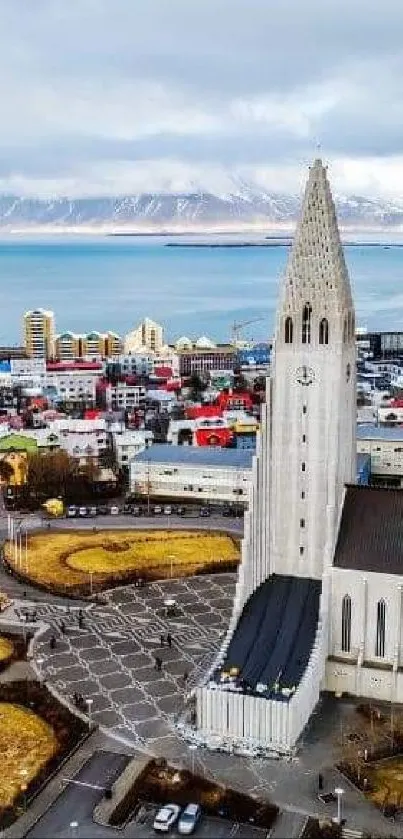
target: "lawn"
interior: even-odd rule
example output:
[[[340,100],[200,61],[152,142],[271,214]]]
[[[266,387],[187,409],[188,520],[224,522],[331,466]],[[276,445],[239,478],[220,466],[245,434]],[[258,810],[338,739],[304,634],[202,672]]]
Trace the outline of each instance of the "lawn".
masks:
[[[14,646],[13,642],[9,639],[2,636],[0,636],[0,667],[6,663],[13,657],[14,653]]]
[[[28,539],[27,556],[22,558],[22,563],[16,562],[9,545],[6,545],[6,558],[10,566],[21,576],[43,587],[64,593],[88,593],[90,585],[93,591],[99,591],[109,586],[131,581],[139,577],[150,580],[172,576],[178,577],[216,570],[227,570],[235,567],[239,560],[239,543],[226,533],[210,533],[205,531],[163,530],[142,531],[134,530],[108,531],[75,531],[31,534]]]
[[[30,710],[19,705],[6,702],[0,702],[0,761],[2,776],[0,784],[0,812],[6,808],[12,806],[14,802],[28,786],[48,762],[57,752],[59,747],[57,739],[50,725]]]
[[[396,806],[400,808],[403,806],[403,757],[399,756],[387,760],[381,761],[371,766],[369,774],[371,789],[369,796],[378,806],[383,807],[387,804]]]

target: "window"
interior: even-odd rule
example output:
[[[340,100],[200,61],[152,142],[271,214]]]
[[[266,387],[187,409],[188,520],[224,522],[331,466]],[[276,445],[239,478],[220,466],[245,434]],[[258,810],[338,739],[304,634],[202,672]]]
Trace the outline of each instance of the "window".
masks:
[[[305,491],[302,491],[301,494],[301,499],[305,499]]]
[[[304,472],[305,472],[306,466],[305,462],[302,462],[301,466],[301,470]]]
[[[285,333],[284,335],[286,344],[292,344],[293,342],[293,323],[292,319],[289,315],[285,321]]]
[[[376,640],[375,649],[375,655],[380,658],[383,658],[385,655],[385,645],[386,611],[386,606],[385,601],[382,599],[378,601],[377,608]]]
[[[306,436],[304,433],[302,436],[302,442],[305,443],[306,441]]]
[[[305,527],[305,519],[301,518],[300,521],[300,527],[303,528]]]
[[[305,414],[307,413],[307,406],[305,405],[303,405],[303,410],[302,408],[303,414]]]
[[[311,325],[312,307],[310,303],[306,303],[303,308],[302,321],[302,344],[309,344],[311,341]]]
[[[347,343],[347,338],[348,334],[347,327],[347,318],[344,318],[343,331],[343,343]]]
[[[351,648],[351,599],[349,595],[344,595],[342,602],[342,632],[341,647],[343,652],[349,653]]]
[[[319,344],[323,345],[327,345],[329,342],[329,327],[327,318],[322,318],[319,325]]]
[[[302,556],[304,552],[304,547],[300,546],[299,550],[300,556]]]

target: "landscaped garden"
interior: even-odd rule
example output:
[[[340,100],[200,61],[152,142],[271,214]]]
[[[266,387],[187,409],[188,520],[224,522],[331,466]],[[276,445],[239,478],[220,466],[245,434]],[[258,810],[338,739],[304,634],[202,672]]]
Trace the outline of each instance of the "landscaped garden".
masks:
[[[340,768],[349,779],[375,804],[388,816],[394,816],[398,811],[403,812],[403,712],[391,706],[386,707],[362,704],[356,708],[343,732],[342,741],[340,745]]]
[[[32,795],[87,733],[87,725],[62,705],[42,686],[35,682],[25,681],[17,681],[0,685],[0,762],[2,775],[0,785],[0,829],[9,825],[20,813]]]
[[[5,557],[12,570],[20,576],[40,586],[58,593],[73,595],[89,594],[112,586],[134,581],[141,578],[148,581],[168,577],[179,577],[218,571],[234,570],[239,561],[239,541],[224,533],[211,533],[203,531],[167,530],[156,530],[148,531],[130,530],[108,531],[74,531],[37,533],[29,535],[26,555],[22,563],[14,556],[10,545],[6,544]]]

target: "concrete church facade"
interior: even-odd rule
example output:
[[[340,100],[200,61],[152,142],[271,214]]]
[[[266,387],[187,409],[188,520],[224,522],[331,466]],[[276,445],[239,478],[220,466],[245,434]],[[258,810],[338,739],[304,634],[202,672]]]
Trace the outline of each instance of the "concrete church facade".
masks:
[[[403,659],[401,630],[403,563],[399,526],[403,518],[403,492],[354,486],[356,474],[355,453],[356,404],[355,369],[355,318],[349,279],[339,235],[334,205],[325,169],[319,159],[311,166],[300,220],[282,287],[277,317],[273,372],[267,385],[261,432],[253,468],[252,487],[232,616],[224,643],[203,685],[196,690],[197,727],[201,737],[231,749],[255,746],[283,754],[293,753],[323,689],[403,702]]]

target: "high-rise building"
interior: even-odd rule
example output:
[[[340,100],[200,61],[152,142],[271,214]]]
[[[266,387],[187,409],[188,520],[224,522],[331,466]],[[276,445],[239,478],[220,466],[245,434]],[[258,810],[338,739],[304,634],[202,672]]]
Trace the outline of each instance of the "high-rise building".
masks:
[[[24,314],[24,340],[27,356],[34,358],[52,358],[54,353],[55,331],[54,312],[42,309],[38,309],[29,311]]]
[[[402,614],[403,566],[400,535],[403,510],[403,492],[356,485],[356,376],[355,319],[351,290],[327,175],[320,159],[311,167],[300,219],[282,286],[277,316],[272,377],[267,379],[266,401],[253,469],[249,508],[246,514],[242,554],[231,620],[223,645],[202,686],[196,689],[196,715],[200,738],[229,749],[258,747],[282,754],[293,753],[323,689],[395,703],[403,701],[403,651]]]
[[[67,360],[73,360],[81,356],[81,337],[78,335],[71,332],[66,332],[55,337],[55,356],[57,359],[62,361]]]
[[[163,327],[149,318],[145,318],[135,330],[125,336],[124,345],[124,352],[127,354],[140,351],[146,349],[158,353],[161,351],[164,345],[164,334]]]

